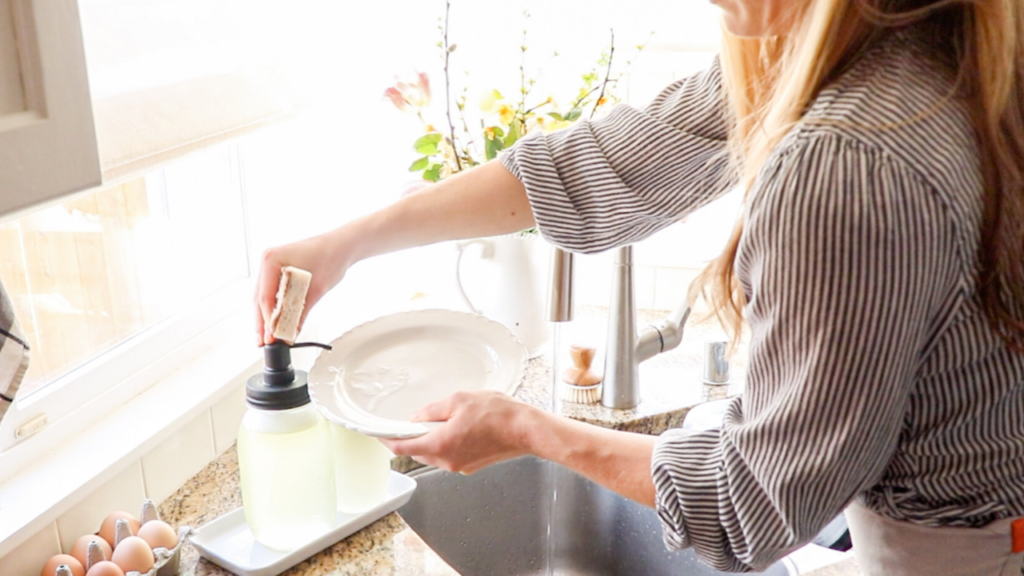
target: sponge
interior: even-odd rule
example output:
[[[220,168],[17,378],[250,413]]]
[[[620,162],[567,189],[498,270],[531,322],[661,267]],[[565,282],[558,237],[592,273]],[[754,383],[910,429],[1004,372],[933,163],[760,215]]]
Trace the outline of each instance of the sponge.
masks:
[[[273,337],[293,345],[298,335],[299,325],[304,307],[306,295],[310,286],[312,276],[310,272],[294,267],[287,266],[282,268],[280,281],[276,299],[276,305],[270,317],[270,323],[273,328]]]

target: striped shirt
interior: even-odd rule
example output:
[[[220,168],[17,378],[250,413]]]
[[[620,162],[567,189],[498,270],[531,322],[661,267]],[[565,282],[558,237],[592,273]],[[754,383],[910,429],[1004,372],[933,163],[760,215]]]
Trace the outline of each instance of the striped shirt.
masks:
[[[748,301],[743,313],[751,333],[746,395],[732,402],[721,429],[697,432],[671,430],[659,437],[652,463],[657,506],[669,548],[693,547],[705,561],[721,570],[740,571],[762,568],[809,540],[855,498],[883,516],[929,526],[982,526],[996,519],[1024,515],[1024,357],[1010,352],[986,322],[975,287],[983,186],[977,145],[966,104],[952,95],[954,76],[931,57],[926,42],[909,30],[881,39],[817,97],[803,119],[770,154],[748,196],[735,269]],[[541,231],[550,242],[577,252],[595,252],[641,240],[729,190],[731,170],[723,152],[728,125],[719,64],[671,85],[643,111],[620,105],[602,120],[579,123],[561,132],[529,135],[504,155],[502,161],[524,184]]]

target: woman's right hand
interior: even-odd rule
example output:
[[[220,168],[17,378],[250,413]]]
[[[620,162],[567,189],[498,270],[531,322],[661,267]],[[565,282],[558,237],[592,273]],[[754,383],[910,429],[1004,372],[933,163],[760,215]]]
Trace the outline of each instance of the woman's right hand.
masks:
[[[292,266],[310,271],[312,278],[300,324],[300,328],[312,306],[342,279],[348,267],[357,261],[381,254],[441,241],[507,234],[536,225],[523,184],[498,161],[492,161],[455,175],[415,193],[377,212],[353,221],[325,234],[268,250],[264,253],[255,297],[256,325],[259,345],[273,341],[269,319],[275,305],[281,267]]]
[[[284,266],[293,266],[310,272],[312,277],[299,325],[301,330],[309,311],[327,292],[341,281],[350,263],[347,258],[339,254],[338,246],[340,242],[334,233],[327,233],[300,241],[266,250],[263,255],[256,287],[255,302],[257,342],[261,346],[274,340],[270,323],[270,316],[275,307],[281,271]]]

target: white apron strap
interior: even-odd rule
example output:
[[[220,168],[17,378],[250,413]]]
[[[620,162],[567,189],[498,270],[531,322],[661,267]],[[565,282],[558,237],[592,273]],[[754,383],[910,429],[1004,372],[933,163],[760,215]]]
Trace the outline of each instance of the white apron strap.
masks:
[[[1000,520],[980,528],[942,527],[926,527],[885,517],[855,503],[848,507],[845,513],[849,527],[857,561],[864,576],[1021,576],[1024,554],[1015,550],[1013,523],[1016,519]]]

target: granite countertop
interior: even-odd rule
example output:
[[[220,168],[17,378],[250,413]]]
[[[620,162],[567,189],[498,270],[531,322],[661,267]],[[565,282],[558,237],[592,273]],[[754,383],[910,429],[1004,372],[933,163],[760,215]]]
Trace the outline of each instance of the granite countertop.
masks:
[[[304,561],[286,572],[290,576],[365,576],[388,575],[458,576],[456,572],[442,560],[410,529],[397,513],[391,513],[363,530]],[[166,500],[159,508],[161,518],[176,528],[180,526],[200,526],[242,505],[239,484],[237,454],[233,446],[217,458]],[[185,545],[182,554],[180,576],[229,576],[230,572],[200,558],[195,548]]]
[[[634,410],[612,410],[599,405],[582,405],[558,402],[558,411],[565,416],[609,428],[652,434],[680,425],[689,409],[702,401],[707,393],[699,380],[703,341],[720,333],[720,328],[712,322],[697,325],[691,322],[687,327],[683,342],[676,350],[657,356],[641,365],[641,403]],[[285,573],[290,576],[404,575],[445,576],[457,574],[413,532],[397,513],[392,513],[359,532],[306,560]],[[230,448],[160,505],[160,516],[173,526],[201,526],[241,505],[236,449]],[[548,353],[529,362],[525,379],[515,395],[525,402],[550,409],[552,374],[568,366],[567,348],[573,344],[587,344],[602,349],[606,314],[599,308],[581,308],[575,321],[558,326],[556,336],[558,355]],[[200,557],[193,547],[185,546],[180,573],[184,576],[222,576],[230,573]],[[745,350],[741,347],[732,362],[733,379],[728,393],[735,394],[741,391],[745,364]],[[638,324],[643,326],[662,318],[663,312],[640,312]],[[403,472],[419,466],[408,458],[395,458],[392,467]],[[854,576],[859,573],[854,566],[852,571],[822,573],[822,576]],[[599,369],[604,360],[599,353],[593,364]]]

